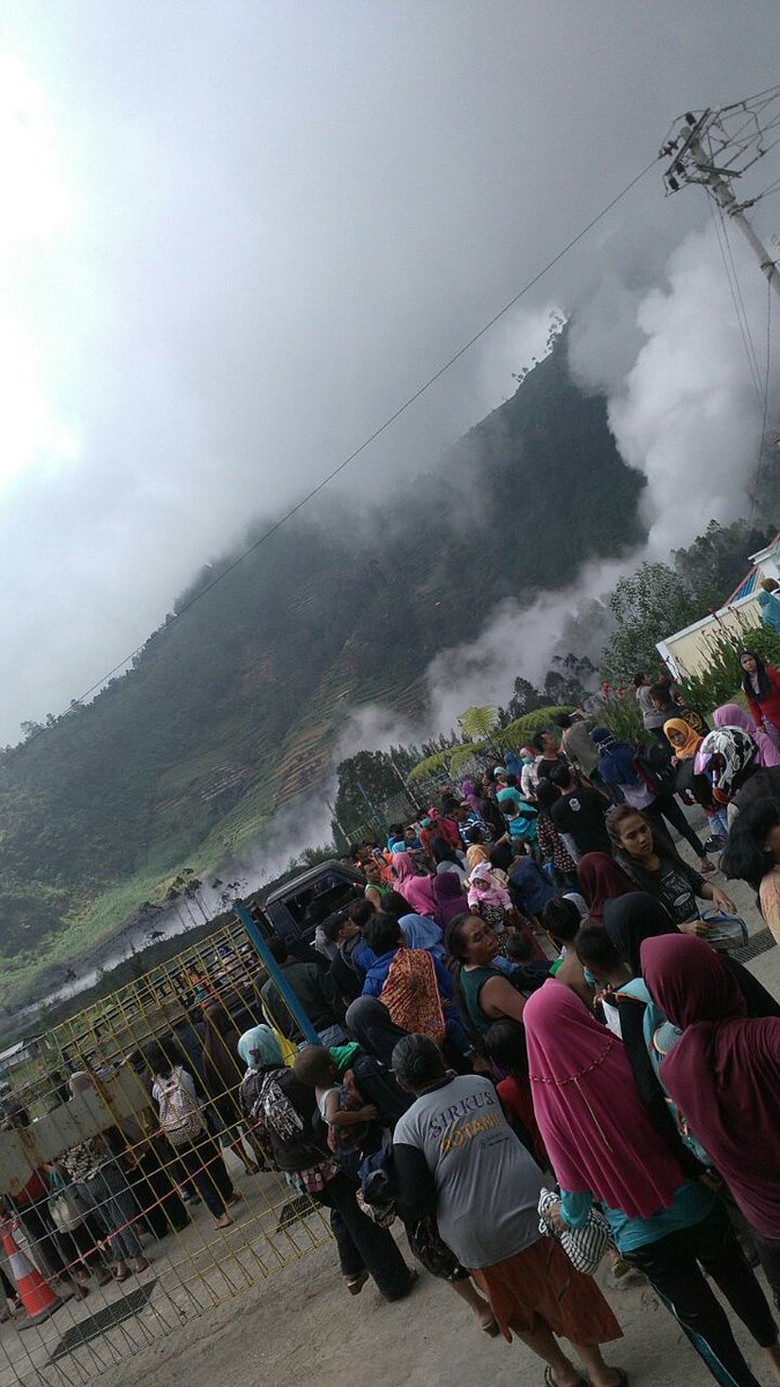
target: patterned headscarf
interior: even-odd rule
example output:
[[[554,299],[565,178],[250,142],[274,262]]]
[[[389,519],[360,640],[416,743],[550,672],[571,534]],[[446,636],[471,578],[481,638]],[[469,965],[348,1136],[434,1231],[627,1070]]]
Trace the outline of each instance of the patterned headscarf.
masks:
[[[284,1062],[280,1045],[275,1033],[269,1026],[261,1024],[243,1033],[237,1044],[238,1053],[249,1069],[260,1069],[272,1066],[282,1066]]]

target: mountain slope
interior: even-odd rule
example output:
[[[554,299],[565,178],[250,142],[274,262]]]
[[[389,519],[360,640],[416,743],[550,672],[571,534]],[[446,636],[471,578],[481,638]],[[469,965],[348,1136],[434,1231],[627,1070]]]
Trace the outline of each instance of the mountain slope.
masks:
[[[564,338],[527,378],[513,397],[474,428],[424,475],[403,480],[375,516],[345,514],[341,500],[289,522],[184,614],[155,631],[127,674],[113,681],[90,705],[75,707],[0,757],[0,949],[6,1001],[46,963],[65,959],[77,940],[119,924],[113,903],[140,901],[186,861],[203,871],[249,838],[255,839],[276,808],[314,780],[325,766],[348,707],[375,698],[412,712],[424,700],[423,670],[441,648],[475,637],[493,606],[508,595],[529,603],[539,590],[564,586],[587,558],[617,554],[641,538],[637,507],[642,480],[622,463],[607,427],[604,399],[583,395],[569,378]],[[174,610],[182,610],[233,561],[229,554],[182,595]]]

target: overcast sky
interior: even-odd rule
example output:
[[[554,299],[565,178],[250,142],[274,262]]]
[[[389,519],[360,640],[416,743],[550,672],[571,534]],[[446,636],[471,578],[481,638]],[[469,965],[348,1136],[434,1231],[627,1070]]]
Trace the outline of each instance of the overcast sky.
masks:
[[[0,15],[0,580],[0,635],[7,673],[0,696],[0,740],[16,740],[20,720],[62,710],[148,634],[203,562],[238,539],[249,520],[292,500],[329,470],[451,354],[650,159],[681,110],[732,101],[776,82],[780,16],[776,0],[555,0],[315,1],[157,0],[5,0]],[[708,216],[704,194],[692,189],[666,201],[655,170],[591,237],[419,404],[344,480],[353,492],[374,491],[379,468],[426,461],[512,391],[511,372],[535,353],[551,305],[581,310],[594,332],[580,344],[595,379],[629,370],[642,339],[630,295],[667,283],[670,255]],[[642,433],[632,429],[630,445],[642,454]]]

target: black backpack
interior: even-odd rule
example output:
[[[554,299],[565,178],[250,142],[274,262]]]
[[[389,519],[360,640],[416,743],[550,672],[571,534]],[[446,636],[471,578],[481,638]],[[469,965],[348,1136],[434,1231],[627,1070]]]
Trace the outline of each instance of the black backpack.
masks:
[[[668,755],[659,744],[639,745],[633,762],[638,773],[652,791],[657,794],[674,793],[676,789],[676,773]]]

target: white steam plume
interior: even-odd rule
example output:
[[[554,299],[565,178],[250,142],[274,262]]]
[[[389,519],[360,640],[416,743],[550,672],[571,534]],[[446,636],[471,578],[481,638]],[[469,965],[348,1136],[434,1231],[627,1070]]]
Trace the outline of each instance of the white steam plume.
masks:
[[[714,227],[691,235],[668,257],[666,287],[640,291],[612,266],[606,283],[573,318],[569,343],[571,371],[584,387],[607,392],[609,422],[623,459],[648,479],[641,506],[649,531],[646,545],[621,559],[588,563],[567,590],[542,594],[526,609],[510,599],[491,612],[479,637],[439,654],[429,667],[430,711],[414,731],[415,739],[455,726],[458,715],[473,704],[506,703],[517,674],[539,683],[557,654],[572,652],[597,660],[609,635],[607,614],[593,615],[593,599],[608,596],[620,577],[633,571],[644,558],[667,560],[671,548],[691,542],[712,517],[725,524],[747,513],[749,489],[757,464],[763,409],[750,370]],[[750,327],[762,365],[766,333],[767,291],[754,259],[732,232],[734,261]],[[386,709],[373,705],[355,715],[341,744],[342,755],[359,745],[375,747],[409,739],[409,730]]]
[[[584,385],[609,389],[609,424],[625,461],[648,478],[642,507],[648,527],[648,555],[664,559],[671,548],[691,542],[711,517],[725,524],[747,513],[749,488],[756,468],[761,435],[763,404],[753,380],[714,227],[705,232],[692,234],[669,256],[667,288],[655,288],[640,299],[634,319],[645,339],[624,379],[615,383],[610,343],[600,350],[598,319],[573,330],[570,357],[573,372]],[[767,289],[754,258],[732,230],[734,261],[763,379],[767,314]]]

